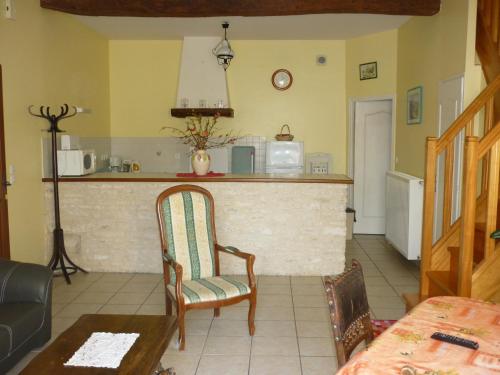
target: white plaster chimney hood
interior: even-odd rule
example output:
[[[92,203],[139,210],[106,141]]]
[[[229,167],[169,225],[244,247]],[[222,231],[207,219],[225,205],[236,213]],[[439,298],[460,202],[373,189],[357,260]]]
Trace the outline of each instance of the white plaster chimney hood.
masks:
[[[222,115],[228,116],[229,111],[231,118],[233,112],[230,108],[229,98],[226,77],[226,73],[222,66],[218,64],[217,59],[212,52],[213,48],[220,42],[221,37],[184,37],[183,41],[182,54],[176,102],[176,108],[173,108],[171,112],[173,116],[180,117],[184,117],[189,114],[197,113],[209,116],[218,112]]]

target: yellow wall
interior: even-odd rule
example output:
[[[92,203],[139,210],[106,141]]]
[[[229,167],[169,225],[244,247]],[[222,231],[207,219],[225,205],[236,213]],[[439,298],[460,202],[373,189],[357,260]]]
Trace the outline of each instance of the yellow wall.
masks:
[[[83,26],[71,16],[41,9],[38,0],[16,1],[16,20],[10,20],[0,17],[0,63],[3,69],[3,86],[7,164],[15,165],[16,183],[8,190],[11,257],[17,260],[43,262],[44,220],[45,210],[42,200],[41,163],[41,138],[48,123],[44,120],[33,118],[27,114],[27,106],[31,104],[59,104],[67,102],[92,109],[92,114],[80,116],[61,122],[61,127],[74,134],[93,136],[109,135],[108,51],[107,40]]]
[[[442,0],[440,13],[432,17],[414,17],[398,29],[397,106],[396,152],[396,169],[403,172],[422,177],[424,172],[425,146],[426,136],[438,136],[438,87],[439,81],[464,73],[465,69],[467,42],[467,33],[469,0]],[[407,91],[416,86],[423,86],[423,119],[420,125],[406,125],[406,99]]]
[[[357,98],[396,95],[397,63],[397,29],[388,31],[351,39],[347,40],[346,45],[346,90],[348,98],[354,97]],[[376,61],[378,74],[377,79],[359,80],[359,65],[364,63]]]
[[[335,172],[344,173],[346,168],[345,55],[345,41],[232,41],[232,45],[236,53],[236,58],[227,71],[227,76],[231,105],[235,110],[235,119],[224,119],[221,123],[244,135],[258,135],[272,138],[284,123],[288,123],[297,139],[305,142],[306,152],[328,152],[333,154]],[[175,103],[182,42],[178,41],[110,41],[111,126],[112,136],[158,136],[160,127],[167,125],[182,125],[183,121],[169,117],[169,110]],[[279,91],[273,88],[270,79],[273,72],[281,67],[290,70],[293,76],[293,84],[288,91]],[[316,66],[315,57],[320,54],[328,55],[327,66]]]

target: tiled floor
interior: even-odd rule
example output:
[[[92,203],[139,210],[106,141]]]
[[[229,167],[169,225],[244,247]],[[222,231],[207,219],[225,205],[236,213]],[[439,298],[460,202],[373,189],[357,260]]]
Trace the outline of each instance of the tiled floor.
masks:
[[[192,311],[187,313],[187,335],[186,350],[180,353],[173,343],[165,353],[162,361],[166,365],[175,367],[178,375],[242,374],[257,375],[273,374],[300,375],[331,375],[336,368],[335,350],[331,335],[327,305],[321,277],[305,277],[259,276],[258,281],[258,299],[256,317],[256,332],[253,338],[248,335],[246,320],[248,307],[247,303],[221,309],[221,317],[213,319],[213,310]],[[164,299],[161,275],[153,274],[102,274],[92,273],[87,275],[78,274],[73,277],[73,283],[68,287],[61,278],[55,279],[53,294],[53,336],[55,337],[71,325],[83,313],[164,314]],[[398,319],[404,314],[404,304],[399,296],[402,292],[418,290],[418,269],[386,244],[382,236],[359,236],[347,244],[346,259],[356,258],[362,263],[370,305],[374,316],[380,319]],[[17,374],[40,350],[29,353],[8,375]]]

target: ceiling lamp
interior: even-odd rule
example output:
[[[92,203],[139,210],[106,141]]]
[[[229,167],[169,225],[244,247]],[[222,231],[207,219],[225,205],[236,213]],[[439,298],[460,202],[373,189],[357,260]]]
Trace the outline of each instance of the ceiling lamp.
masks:
[[[229,22],[222,22],[222,26],[224,30],[224,39],[212,50],[213,54],[217,57],[218,63],[223,66],[224,70],[226,70],[230,64],[230,62],[234,56],[234,52],[231,47],[229,42],[227,39],[227,30],[229,26]]]

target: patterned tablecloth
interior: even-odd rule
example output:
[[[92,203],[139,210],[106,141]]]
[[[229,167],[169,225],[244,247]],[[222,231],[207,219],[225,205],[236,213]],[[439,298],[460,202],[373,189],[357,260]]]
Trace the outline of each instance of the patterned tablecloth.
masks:
[[[356,354],[336,375],[387,375],[391,374],[442,375],[470,375],[500,374],[500,305],[467,298],[446,296],[430,298],[415,307],[412,311],[377,338],[368,349]],[[479,342],[479,350],[474,350],[431,339],[430,336],[437,331],[457,336]],[[405,366],[409,369],[402,371]]]

